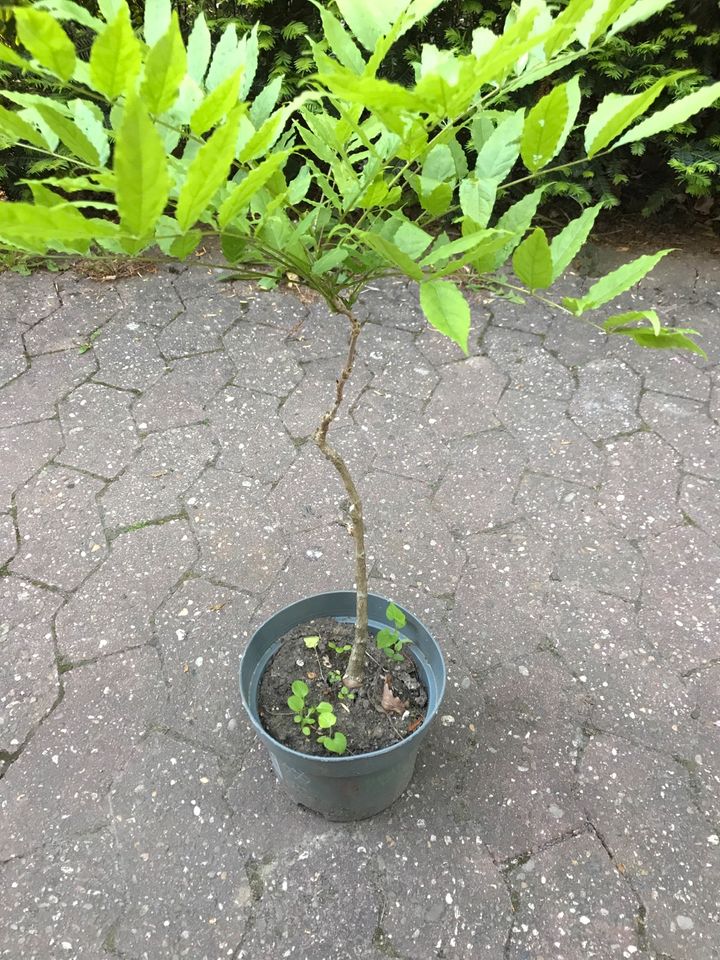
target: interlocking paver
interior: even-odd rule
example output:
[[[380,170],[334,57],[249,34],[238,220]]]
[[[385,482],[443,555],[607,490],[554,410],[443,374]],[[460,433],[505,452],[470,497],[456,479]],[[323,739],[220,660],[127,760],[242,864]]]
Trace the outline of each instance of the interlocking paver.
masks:
[[[185,521],[178,520],[125,533],[113,541],[111,553],[104,562],[85,582],[59,614],[57,620],[57,634],[59,649],[65,659],[76,662],[135,646],[149,643],[152,639],[151,616],[196,558],[197,550]]]
[[[717,925],[720,920],[717,891],[720,880],[720,851],[709,825],[696,809],[685,771],[674,761],[618,740],[602,738],[591,742],[583,758],[583,800],[593,823],[604,840],[615,862],[640,896],[645,912],[646,935],[651,949],[679,960],[713,960],[717,955]]]
[[[100,501],[106,525],[111,528],[127,527],[144,521],[157,520],[180,513],[182,509],[181,495],[198,477],[206,465],[216,454],[211,431],[205,424],[178,428],[151,435],[144,440],[140,451],[135,460],[130,463],[124,473],[103,491]]]
[[[0,750],[7,754],[15,754],[31,732],[55,703],[59,690],[51,623],[52,615],[61,603],[61,596],[31,585],[15,577],[3,577],[0,581],[0,649],[2,656],[0,663]]]
[[[164,692],[157,653],[149,647],[109,657],[63,674],[65,697],[42,724],[18,760],[11,765],[3,780],[3,803],[0,807],[0,860],[21,856],[46,842],[69,836],[86,834],[110,822],[113,815],[107,804],[108,790],[130,757],[133,747],[147,731],[149,723],[161,721],[164,704]]]
[[[0,951],[15,960],[61,956],[169,960],[184,957],[445,960],[579,960],[719,960],[720,748],[718,744],[720,399],[717,270],[709,254],[673,257],[616,309],[661,306],[664,321],[701,329],[709,358],[648,351],[532,302],[521,305],[471,291],[470,358],[426,325],[415,286],[396,280],[373,283],[360,300],[359,366],[329,440],[345,455],[365,500],[370,589],[411,609],[441,641],[449,670],[445,702],[421,750],[412,787],[390,809],[362,824],[332,824],[296,807],[283,793],[238,701],[236,664],[251,632],[277,609],[306,595],[353,586],[355,572],[347,492],[311,440],[347,355],[347,320],[298,290],[260,291],[199,263],[100,283],[68,274],[0,277],[0,861]],[[579,266],[594,276],[628,258],[622,251],[596,246]],[[593,279],[571,274],[561,293],[582,293]]]
[[[104,559],[107,549],[96,498],[104,483],[64,467],[51,466],[46,468],[18,492],[16,498],[20,546],[10,568],[14,571],[64,590],[73,590]]]
[[[88,383],[77,389],[58,406],[63,430],[64,447],[57,457],[58,462],[105,477],[111,478],[120,473],[139,443],[138,431],[131,414],[131,406],[134,398],[131,393],[92,383]]]

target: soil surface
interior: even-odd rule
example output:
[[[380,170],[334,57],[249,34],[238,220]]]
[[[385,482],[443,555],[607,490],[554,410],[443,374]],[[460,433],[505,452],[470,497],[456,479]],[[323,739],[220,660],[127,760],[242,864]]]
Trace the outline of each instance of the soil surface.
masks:
[[[331,682],[332,673],[344,674],[350,651],[339,653],[330,647],[330,642],[340,648],[353,642],[355,626],[328,618],[317,618],[294,628],[282,638],[282,645],[262,677],[258,703],[261,722],[270,735],[283,744],[300,752],[321,756],[332,756],[317,740],[316,727],[309,736],[304,735],[287,703],[293,681],[302,679],[310,689],[305,701],[308,707],[323,701],[331,703],[338,723],[325,733],[343,732],[347,739],[346,755],[357,755],[390,746],[414,732],[424,720],[427,695],[412,658],[405,655],[402,662],[393,662],[382,652],[372,647],[368,653],[365,685],[354,691],[355,699],[341,698],[342,681]],[[405,705],[401,712],[386,712],[382,705],[384,692],[386,706],[394,697]],[[320,638],[316,649],[307,649],[303,639],[313,636]],[[386,691],[386,683],[392,693]]]

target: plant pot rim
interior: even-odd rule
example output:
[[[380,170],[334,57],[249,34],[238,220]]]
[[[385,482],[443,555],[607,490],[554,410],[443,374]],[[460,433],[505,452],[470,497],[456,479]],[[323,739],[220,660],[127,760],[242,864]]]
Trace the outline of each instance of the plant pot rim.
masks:
[[[431,638],[436,647],[442,667],[438,680],[437,693],[433,707],[426,715],[419,727],[408,736],[387,747],[376,750],[344,756],[319,756],[295,750],[278,741],[267,732],[260,721],[256,711],[251,709],[246,697],[243,680],[243,665],[246,655],[257,635],[275,618],[299,605],[304,605],[307,601],[330,597],[355,600],[356,590],[338,590],[313,594],[302,598],[276,611],[254,630],[240,661],[240,690],[242,702],[253,726],[261,739],[289,757],[297,758],[313,763],[340,765],[387,756],[390,753],[424,738],[443,701],[446,683],[446,667],[441,647],[429,629],[410,611],[397,601],[392,601],[422,630]],[[392,602],[380,594],[368,593],[368,600],[372,598],[386,605]],[[419,658],[413,648],[414,644],[410,644],[410,653],[417,663],[425,658]],[[271,655],[267,655],[262,669],[259,673],[261,678],[269,662]],[[420,666],[429,669],[421,661]]]

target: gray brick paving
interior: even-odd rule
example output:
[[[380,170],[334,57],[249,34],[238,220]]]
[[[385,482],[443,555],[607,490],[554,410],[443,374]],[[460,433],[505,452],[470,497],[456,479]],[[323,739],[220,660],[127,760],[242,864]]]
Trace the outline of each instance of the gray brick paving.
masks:
[[[100,283],[68,274],[0,277],[0,957],[106,960],[267,960],[271,958],[402,960],[718,960],[720,956],[720,711],[720,538],[720,299],[717,267],[707,254],[674,254],[625,306],[663,305],[669,320],[701,329],[710,360],[646,352],[539,307],[473,294],[470,359],[424,325],[415,290],[398,281],[372,285],[358,306],[364,320],[357,374],[334,434],[366,497],[371,588],[413,608],[443,642],[449,669],[447,700],[420,756],[412,788],[391,809],[363,824],[330,824],[292,805],[280,791],[238,701],[237,663],[252,628],[282,605],[303,595],[353,584],[345,493],[309,438],[333,387],[345,347],[343,321],[312,298],[217,282],[218,271],[176,269]],[[590,274],[617,264],[618,252],[594,247],[585,265]],[[572,275],[562,293],[579,293],[589,281]]]

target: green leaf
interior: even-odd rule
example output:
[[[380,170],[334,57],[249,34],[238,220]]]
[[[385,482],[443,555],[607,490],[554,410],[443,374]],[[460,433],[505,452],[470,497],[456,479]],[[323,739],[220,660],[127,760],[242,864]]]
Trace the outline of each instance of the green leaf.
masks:
[[[13,50],[2,42],[0,42],[0,62],[8,63],[25,71],[30,66],[29,61],[20,56]]]
[[[166,154],[161,138],[149,118],[147,110],[140,98],[132,97],[126,107],[116,141],[114,160],[114,171],[116,178],[116,196],[122,229],[128,234],[141,240],[151,234],[166,205],[170,188]]]
[[[337,719],[334,713],[330,712],[319,712],[318,719],[318,727],[321,729],[329,729],[337,723]]]
[[[97,166],[100,162],[97,150],[75,123],[55,110],[43,105],[37,104],[36,109],[45,122],[56,134],[72,154],[91,166]]]
[[[359,75],[363,73],[365,66],[365,62],[359,49],[337,18],[328,10],[319,3],[315,4],[319,9],[322,21],[324,34],[330,49],[340,62],[346,67]]]
[[[188,73],[197,84],[201,85],[207,69],[212,49],[211,36],[202,11],[196,18],[188,40],[187,51],[187,59]]]
[[[502,119],[479,148],[475,168],[475,176],[479,178],[493,180],[499,183],[505,179],[514,166],[520,151],[520,144],[525,122],[525,109],[520,109]]]
[[[367,0],[337,0],[337,6],[343,18],[363,46],[370,52],[374,52],[378,40],[385,35],[396,18],[407,5],[407,0],[383,0],[383,2],[367,2]]]
[[[347,750],[347,741],[345,735],[340,732],[336,732],[333,737],[323,736],[318,738],[318,741],[329,751],[338,755],[342,755]]]
[[[553,281],[562,274],[582,248],[590,233],[603,204],[598,204],[593,207],[587,208],[579,217],[572,221],[557,235],[552,240],[550,246],[553,268]]]
[[[244,68],[241,66],[232,74],[224,80],[212,91],[205,98],[198,106],[191,116],[190,125],[192,132],[197,135],[205,133],[217,124],[238,102],[240,84]]]
[[[180,235],[170,243],[169,250],[170,255],[180,260],[186,259],[198,246],[202,239],[203,235],[200,230],[191,230],[186,233]]]
[[[615,315],[608,318],[604,321],[603,326],[606,332],[620,332],[616,329],[632,323],[647,320],[650,324],[656,336],[661,333],[661,325],[656,311],[652,310],[642,310],[640,311],[630,311]]]
[[[476,231],[449,242],[437,245],[433,249],[421,262],[421,267],[430,266],[436,263],[448,260],[455,256],[470,253],[469,259],[471,259],[476,248],[487,245],[488,239],[496,237],[499,232],[494,229]]]
[[[360,235],[366,244],[377,253],[388,263],[396,266],[411,279],[418,281],[423,280],[423,273],[417,263],[390,241],[379,235],[368,232],[361,232]]]
[[[102,28],[102,22],[73,0],[39,0],[33,5],[34,8],[49,11],[57,20],[69,20],[88,27],[96,32]]]
[[[438,182],[446,182],[454,179],[456,170],[454,158],[452,152],[448,146],[444,144],[438,144],[430,150],[424,160],[422,168],[422,177]]]
[[[41,65],[64,81],[70,80],[75,68],[76,58],[75,47],[63,29],[52,15],[43,11],[27,7],[15,7],[14,11],[18,38],[23,45]]]
[[[313,263],[311,272],[315,275],[321,275],[339,266],[347,259],[349,252],[346,248],[338,247],[330,250]]]
[[[313,649],[317,648],[320,640],[320,636],[310,636],[304,638],[304,642],[305,646],[309,649]]]
[[[149,47],[153,47],[167,33],[171,20],[171,5],[170,0],[145,0],[144,21],[144,38]]]
[[[462,293],[453,282],[444,280],[428,280],[420,285],[420,302],[423,312],[432,326],[458,344],[467,355],[468,349],[468,340],[470,328],[470,309]]]
[[[13,142],[23,140],[29,143],[47,150],[47,145],[44,139],[34,128],[15,112],[8,110],[4,107],[0,106],[0,135]]]
[[[82,99],[70,100],[67,105],[77,126],[91,143],[97,152],[100,164],[104,166],[107,162],[110,151],[108,133],[105,127],[105,117],[99,106],[91,101]]]
[[[206,80],[206,86],[208,91],[212,90],[241,65],[241,60],[238,56],[238,43],[235,24],[231,23],[226,26],[213,54]]]
[[[507,230],[513,237],[501,250],[485,263],[477,267],[482,272],[499,267],[510,255],[530,227],[543,195],[545,187],[543,186],[528,194],[511,206],[497,222],[497,230]]]
[[[162,114],[171,107],[177,98],[180,84],[186,74],[186,53],[179,27],[177,13],[173,12],[167,31],[157,41],[148,54],[145,65],[144,76],[141,86],[141,95],[150,114]]]
[[[646,20],[669,5],[674,0],[638,0],[616,20],[609,32],[609,36],[613,36],[638,23]]]
[[[459,199],[462,213],[478,226],[482,228],[486,227],[492,214],[496,198],[498,184],[496,180],[478,179],[474,175],[461,181],[459,188]]]
[[[283,80],[283,76],[278,76],[264,87],[254,100],[249,112],[250,119],[255,127],[258,128],[269,118],[276,105],[282,89]]]
[[[532,172],[542,169],[557,155],[564,145],[577,116],[580,104],[579,78],[576,76],[571,80],[556,87],[533,107],[525,122],[520,151],[525,166]]]
[[[326,712],[333,713],[333,707],[331,703],[324,701],[320,701],[315,708],[319,714]]]
[[[396,641],[396,633],[388,627],[381,628],[376,636],[376,645],[377,649],[382,650],[390,648]]]
[[[520,280],[531,290],[547,288],[552,283],[553,275],[553,266],[550,248],[545,233],[541,228],[537,227],[516,249],[513,256],[513,269]]]
[[[245,177],[232,191],[222,204],[219,211],[219,225],[224,229],[250,202],[253,198],[285,163],[291,151],[283,151],[271,155],[257,167],[249,172]]]
[[[291,687],[293,694],[304,699],[309,694],[309,689],[307,685],[304,681],[300,680],[296,680],[292,682]]]
[[[584,296],[577,301],[580,312],[597,308],[612,300],[632,287],[647,275],[663,257],[670,253],[672,249],[666,249],[651,255],[644,255],[616,269],[595,283]]]
[[[613,145],[612,149],[650,137],[683,123],[698,112],[710,107],[720,99],[720,82],[703,87],[691,94],[678,100],[641,121]]]
[[[601,102],[587,122],[584,141],[588,157],[591,158],[615,139],[636,119],[644,113],[666,87],[684,73],[675,73],[663,77],[646,90],[636,95],[628,95],[608,94]]]
[[[94,89],[111,99],[116,99],[132,85],[139,71],[141,63],[141,50],[132,28],[127,7],[123,6],[114,20],[107,25],[94,41],[90,56],[90,78]]]
[[[697,331],[690,329],[662,328],[658,334],[646,328],[626,328],[609,331],[610,333],[623,335],[631,337],[639,346],[652,349],[671,349],[686,350],[699,355],[707,360],[707,355],[703,349],[691,339],[691,335],[698,335]]]
[[[304,698],[298,695],[293,695],[288,698],[287,702],[290,709],[299,713],[303,711],[305,706]]]
[[[117,235],[117,226],[108,221],[87,218],[75,207],[68,203],[56,205],[50,218],[47,214],[47,209],[23,202],[0,202],[0,237],[10,242],[18,241],[21,247],[42,250],[58,245],[75,244],[79,241],[94,241],[95,239],[113,237]]]
[[[179,195],[177,204],[176,217],[182,229],[187,230],[204,214],[209,203],[217,191],[226,181],[235,153],[239,120],[238,107],[223,125],[214,131],[210,138],[199,150],[190,165],[187,176]]]
[[[413,259],[420,257],[431,243],[433,239],[432,235],[423,230],[411,221],[403,221],[393,236],[393,241],[399,249]]]
[[[386,609],[386,616],[398,629],[402,629],[406,624],[406,617],[404,612],[394,603],[390,602]]]

